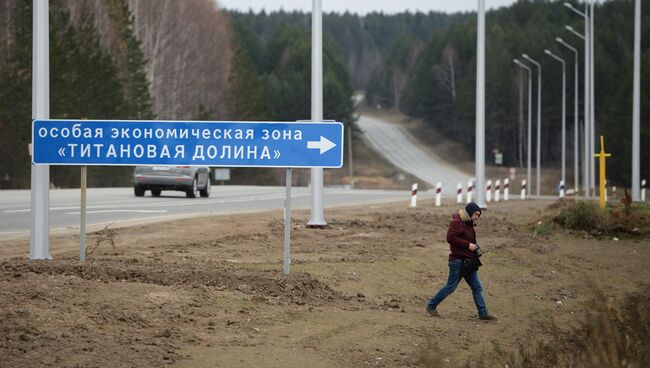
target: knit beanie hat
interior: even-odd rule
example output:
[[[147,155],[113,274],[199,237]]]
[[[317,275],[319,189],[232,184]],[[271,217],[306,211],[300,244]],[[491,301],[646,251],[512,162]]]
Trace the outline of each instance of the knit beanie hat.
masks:
[[[476,203],[472,202],[471,202],[466,205],[465,210],[469,217],[471,218],[472,215],[478,211],[480,215],[481,214],[481,210],[479,206]]]

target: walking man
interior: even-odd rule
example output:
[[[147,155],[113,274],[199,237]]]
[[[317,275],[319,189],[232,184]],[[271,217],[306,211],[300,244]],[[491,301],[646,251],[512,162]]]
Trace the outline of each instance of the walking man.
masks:
[[[447,234],[447,241],[450,245],[449,266],[449,274],[447,284],[439,290],[426,306],[426,311],[433,316],[438,316],[437,307],[442,301],[454,291],[463,277],[471,289],[474,301],[478,311],[479,319],[488,321],[497,320],[496,316],[490,315],[485,304],[482,286],[478,273],[478,268],[482,265],[479,258],[481,255],[480,248],[477,244],[474,228],[481,214],[480,206],[471,201],[466,207],[453,214]]]

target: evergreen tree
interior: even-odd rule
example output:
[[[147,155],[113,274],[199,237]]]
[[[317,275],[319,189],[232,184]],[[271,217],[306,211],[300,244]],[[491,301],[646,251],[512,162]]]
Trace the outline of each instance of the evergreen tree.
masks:
[[[32,2],[24,1],[18,3],[12,11],[13,27],[8,33],[13,37],[8,54],[5,58],[6,62],[0,65],[0,126],[0,188],[11,189],[30,187],[30,169],[31,161],[27,147],[31,140],[31,126],[32,50]]]
[[[89,15],[82,15],[80,24],[76,27],[71,21],[69,11],[55,0],[50,5],[50,47],[51,57],[50,62],[51,84],[50,90],[51,118],[87,119],[116,119],[121,117],[121,110],[126,104],[122,86],[119,79],[117,67],[108,53],[101,47],[98,34],[92,19]],[[88,186],[123,186],[129,184],[131,169],[119,168],[96,167],[89,170]],[[51,182],[56,186],[75,187],[79,185],[79,168],[70,166],[51,166]]]
[[[229,88],[226,100],[229,119],[238,120],[263,120],[269,118],[269,110],[266,99],[263,92],[259,71],[253,63],[245,46],[243,46],[244,38],[250,39],[248,32],[242,30],[235,34],[234,53],[232,63],[233,66],[229,78]]]
[[[119,36],[118,38],[121,52],[117,56],[115,61],[118,67],[119,78],[122,85],[124,98],[125,102],[121,109],[119,114],[122,118],[127,119],[149,120],[154,118],[152,103],[152,98],[149,92],[149,85],[144,68],[147,62],[141,49],[141,44],[134,34],[134,20],[132,15],[125,0],[110,0],[108,3],[109,13],[117,31]]]

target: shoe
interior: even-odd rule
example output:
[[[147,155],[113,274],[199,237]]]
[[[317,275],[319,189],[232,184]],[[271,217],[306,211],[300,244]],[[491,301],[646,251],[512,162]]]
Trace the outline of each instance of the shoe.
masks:
[[[429,308],[427,305],[426,309],[427,313],[429,313],[431,316],[438,317],[439,315],[436,309],[437,308]]]
[[[479,316],[480,321],[481,320],[488,321],[496,321],[499,319],[496,316],[488,314],[489,315]]]

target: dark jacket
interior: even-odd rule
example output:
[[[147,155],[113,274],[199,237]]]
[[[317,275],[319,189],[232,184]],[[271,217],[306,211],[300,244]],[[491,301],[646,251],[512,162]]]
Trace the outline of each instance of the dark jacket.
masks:
[[[449,260],[458,259],[472,258],[480,262],[478,257],[474,252],[469,250],[469,244],[472,243],[476,244],[476,238],[473,221],[462,221],[460,213],[454,213],[447,233],[447,241],[450,245],[450,253]]]

